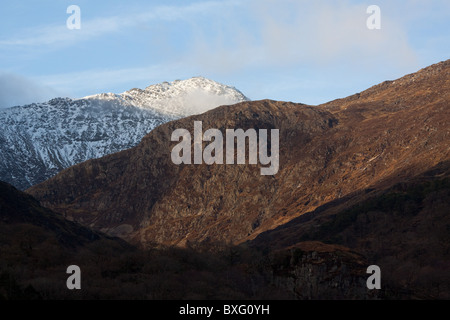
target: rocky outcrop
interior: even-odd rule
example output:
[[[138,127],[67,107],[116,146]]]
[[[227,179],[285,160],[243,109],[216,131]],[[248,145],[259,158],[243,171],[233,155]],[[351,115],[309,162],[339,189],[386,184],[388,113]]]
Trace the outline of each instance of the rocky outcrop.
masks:
[[[450,262],[450,217],[449,213],[450,201],[450,162],[443,162],[426,172],[383,191],[374,190],[362,196],[345,199],[327,204],[310,213],[301,216],[277,228],[262,233],[255,239],[248,243],[252,248],[278,251],[282,251],[287,247],[295,246],[299,243],[321,241],[347,247],[353,251],[363,255],[370,263],[366,265],[376,264],[381,268],[382,289],[379,297],[394,299],[403,298],[426,299],[448,299],[450,295],[450,278],[447,273]]]
[[[315,241],[313,242],[301,242],[276,252],[271,256],[272,281],[276,286],[286,289],[294,294],[297,299],[305,300],[316,299],[373,299],[377,297],[378,293],[376,289],[372,290],[368,289],[366,283],[367,277],[369,276],[366,272],[368,265],[367,260],[359,254],[343,246],[325,244],[320,242]]]

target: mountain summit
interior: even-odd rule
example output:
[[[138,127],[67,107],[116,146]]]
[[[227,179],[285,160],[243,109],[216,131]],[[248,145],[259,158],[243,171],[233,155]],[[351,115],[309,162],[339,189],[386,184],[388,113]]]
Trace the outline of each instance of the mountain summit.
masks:
[[[121,104],[135,106],[146,109],[151,109],[165,114],[179,116],[188,116],[205,112],[221,105],[229,105],[248,100],[240,91],[233,87],[221,84],[203,77],[195,77],[185,80],[176,80],[172,82],[165,82],[158,84],[151,85],[144,89],[135,88],[120,94],[105,93],[86,97],[84,99],[93,99],[111,101],[116,101]]]
[[[146,134],[159,125],[178,118],[207,111],[220,105],[227,105],[248,100],[241,92],[236,89],[202,77],[196,77],[186,80],[179,80],[152,85],[144,89],[132,89],[121,94],[104,93],[79,99],[57,98],[47,102],[9,108],[0,110],[0,179],[9,183],[20,189],[25,189],[47,179],[66,168],[89,159],[97,158],[135,146]]]

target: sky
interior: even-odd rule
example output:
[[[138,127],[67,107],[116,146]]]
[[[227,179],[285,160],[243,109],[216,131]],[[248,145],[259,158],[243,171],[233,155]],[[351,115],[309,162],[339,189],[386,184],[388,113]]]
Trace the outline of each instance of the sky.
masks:
[[[314,105],[357,93],[385,80],[392,80],[430,65],[450,58],[450,0],[438,0],[354,1],[350,0],[288,0],[154,1],[132,0],[123,1],[51,0],[26,0],[22,1],[2,1],[0,8],[0,108],[45,101],[58,96],[76,98],[103,92],[121,93],[135,87],[143,88],[156,83],[201,76],[235,87],[252,100],[269,99],[298,102]],[[370,4],[380,7],[380,29],[368,29],[367,20],[373,21],[373,12],[366,12]],[[67,20],[73,24],[73,11],[66,12],[70,5],[77,5],[80,10],[79,29],[68,28]]]

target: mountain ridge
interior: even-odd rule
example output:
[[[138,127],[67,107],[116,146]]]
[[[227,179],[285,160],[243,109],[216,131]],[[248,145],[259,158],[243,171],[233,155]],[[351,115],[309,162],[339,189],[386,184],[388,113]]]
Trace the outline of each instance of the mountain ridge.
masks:
[[[112,94],[101,94],[78,99],[56,98],[47,102],[9,108],[0,110],[0,123],[3,129],[0,134],[0,179],[10,183],[22,190],[49,178],[64,169],[78,163],[133,147],[151,130],[161,124],[191,114],[198,113],[220,104],[230,104],[249,99],[236,89],[202,77],[198,77],[149,87],[140,91],[132,90],[125,92],[123,96]],[[194,97],[204,98],[194,105]],[[164,92],[157,92],[162,86],[167,88]]]
[[[221,84],[212,80],[199,76],[184,80],[177,80],[150,85],[144,89],[134,88],[120,94],[106,93],[93,95],[82,98],[83,99],[116,100],[122,101],[124,105],[131,105],[146,109],[151,109],[168,115],[180,117],[206,112],[216,106],[233,104],[240,101],[245,101],[249,100],[243,93],[234,87]]]
[[[27,190],[45,205],[89,226],[145,245],[154,243],[184,245],[190,241],[230,241],[238,243],[253,239],[260,233],[277,227],[328,202],[373,189],[384,190],[398,182],[418,174],[449,158],[448,103],[450,62],[428,67],[426,80],[412,81],[400,91],[397,86],[381,85],[372,90],[373,94],[363,99],[354,96],[316,106],[266,100],[239,103],[229,107],[220,107],[200,115],[192,116],[164,124],[146,135],[138,146],[127,151],[72,167],[48,181]],[[231,128],[249,128],[280,129],[280,171],[276,176],[260,177],[258,165],[174,165],[170,160],[170,133],[177,128],[192,129],[194,121],[203,121],[203,129],[216,128],[222,131]]]

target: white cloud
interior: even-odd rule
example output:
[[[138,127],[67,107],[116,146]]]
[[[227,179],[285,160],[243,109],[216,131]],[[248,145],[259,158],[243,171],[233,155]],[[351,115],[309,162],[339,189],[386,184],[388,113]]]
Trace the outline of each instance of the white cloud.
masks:
[[[215,23],[215,36],[207,36],[213,32],[199,28],[196,37],[196,49],[191,58],[195,62],[208,68],[215,68],[224,72],[230,72],[242,68],[255,66],[274,67],[287,67],[300,64],[307,65],[314,64],[319,65],[341,63],[359,63],[364,65],[375,62],[396,65],[402,64],[410,66],[416,62],[415,53],[409,44],[405,28],[394,20],[391,15],[382,13],[382,30],[367,30],[366,21],[369,16],[366,12],[367,5],[357,4],[342,0],[338,1],[282,0],[278,1],[264,0],[253,0],[248,2],[247,15],[245,19],[238,20],[224,14],[222,19]]]
[[[314,64],[335,63],[342,61],[359,61],[370,63],[374,61],[408,65],[415,62],[415,54],[408,42],[407,34],[398,11],[392,16],[393,5],[388,3],[382,5],[382,30],[370,30],[366,28],[367,4],[358,4],[344,0],[329,1],[319,0],[259,0],[239,1],[206,1],[177,6],[162,6],[145,8],[136,13],[124,13],[119,15],[88,20],[83,20],[83,8],[81,8],[82,23],[80,30],[69,30],[63,25],[53,25],[24,31],[13,38],[0,41],[0,47],[7,48],[18,46],[40,46],[46,50],[65,45],[71,45],[132,27],[139,27],[153,21],[169,21],[181,20],[188,21],[193,35],[192,44],[185,52],[186,63],[193,63],[207,70],[230,72],[246,67],[259,66],[288,66],[294,64]],[[421,0],[415,0],[415,5],[423,5]],[[203,22],[202,16],[206,17],[207,25]]]
[[[199,88],[191,90],[184,96],[177,98],[181,101],[179,102],[183,107],[183,113],[187,115],[198,114],[203,113],[217,106],[235,104],[236,100],[230,96],[224,95],[218,95]],[[170,103],[174,99],[169,99],[166,103]]]

